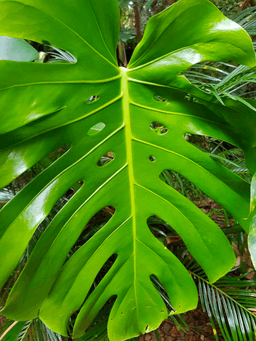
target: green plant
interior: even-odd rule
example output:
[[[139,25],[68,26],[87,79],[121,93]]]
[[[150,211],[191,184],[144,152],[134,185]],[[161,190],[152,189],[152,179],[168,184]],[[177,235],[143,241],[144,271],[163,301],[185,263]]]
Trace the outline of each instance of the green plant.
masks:
[[[68,0],[45,1],[23,0],[17,2],[0,0],[0,34],[44,43],[69,52],[75,57],[76,63],[37,63],[0,61],[1,119],[1,187],[5,186],[58,147],[65,145],[69,149],[58,159],[39,174],[0,211],[0,250],[1,268],[0,281],[2,286],[16,267],[37,227],[47,217],[57,200],[71,188],[81,187],[52,220],[33,249],[27,263],[13,287],[2,313],[13,320],[29,320],[39,316],[49,328],[63,335],[68,335],[68,321],[76,319],[72,333],[74,338],[81,337],[107,302],[113,304],[108,321],[108,333],[110,340],[124,340],[155,329],[168,314],[165,304],[152,282],[151,274],[155,276],[168,294],[173,313],[179,314],[196,307],[198,298],[194,282],[182,263],[152,235],[147,225],[147,218],[156,215],[166,221],[180,236],[212,282],[224,275],[236,261],[228,240],[217,225],[190,201],[161,180],[160,174],[167,169],[180,174],[224,207],[248,231],[250,220],[243,220],[248,216],[250,187],[248,183],[214,159],[185,140],[184,134],[207,135],[235,145],[245,152],[248,168],[253,174],[255,170],[255,111],[249,106],[225,97],[221,103],[213,96],[195,87],[181,73],[196,63],[206,61],[234,60],[239,63],[254,67],[255,56],[250,38],[244,30],[221,14],[208,0],[181,1],[149,20],[143,39],[136,49],[127,69],[119,68],[116,61],[116,49],[119,27],[119,9],[116,0],[78,0],[71,4]],[[76,250],[70,251],[91,218],[104,207],[112,207],[116,210],[109,221]],[[104,268],[104,278],[96,276]]]
[[[208,314],[215,338],[215,340],[219,340],[216,329],[216,324],[225,341],[242,341],[246,340],[251,341],[255,340],[256,318],[254,314],[256,305],[256,300],[255,287],[256,283],[255,279],[249,280],[245,278],[248,274],[246,273],[242,275],[233,275],[237,268],[232,269],[228,274],[213,284],[208,281],[207,277],[201,267],[192,259],[186,255],[182,261],[192,276],[196,279],[199,291],[200,301],[203,309]]]
[[[216,340],[218,340],[215,324],[217,324],[225,341],[241,341],[246,340],[251,341],[255,340],[256,321],[254,313],[255,309],[255,294],[254,289],[256,282],[255,280],[246,280],[242,278],[226,276],[213,285],[206,280],[199,277],[199,293],[202,306],[205,311],[207,311],[210,321],[212,325]]]

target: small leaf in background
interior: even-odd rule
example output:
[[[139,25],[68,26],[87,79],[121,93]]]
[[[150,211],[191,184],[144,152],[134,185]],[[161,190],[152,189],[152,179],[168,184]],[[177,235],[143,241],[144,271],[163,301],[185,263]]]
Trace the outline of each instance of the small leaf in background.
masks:
[[[39,55],[36,49],[33,48],[29,43],[22,39],[20,39],[4,36],[0,36],[0,60],[21,61],[27,61],[27,62],[36,60],[37,59]]]

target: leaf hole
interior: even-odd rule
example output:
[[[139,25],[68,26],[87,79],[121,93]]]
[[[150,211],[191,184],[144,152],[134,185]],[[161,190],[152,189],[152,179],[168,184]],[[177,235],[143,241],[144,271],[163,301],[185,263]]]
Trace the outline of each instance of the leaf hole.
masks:
[[[97,95],[93,95],[89,97],[85,102],[88,104],[94,103],[95,102],[99,100],[101,98]]]
[[[49,164],[49,160],[51,164],[52,163],[58,159],[62,156],[71,148],[71,144],[66,143],[61,146],[58,147],[51,152],[49,153],[48,158],[49,158],[48,163],[46,158],[42,159],[39,163],[41,162],[42,163],[45,165]]]
[[[149,159],[151,162],[155,162],[156,161],[156,157],[152,155],[151,156],[150,154]]]
[[[153,97],[156,101],[163,102],[167,102],[167,99],[164,98],[158,95],[156,95]]]
[[[150,216],[147,220],[147,224],[151,232],[154,236],[156,238],[166,246],[169,247],[172,245],[175,245],[180,243],[181,239],[174,229],[166,222],[157,216],[153,215],[155,216]]]
[[[38,53],[36,49],[35,49],[26,41],[22,39],[15,38],[7,36],[0,36],[0,60],[7,60],[17,62],[31,62],[35,61],[38,57]]]
[[[159,294],[163,300],[165,304],[168,311],[169,312],[175,312],[175,310],[172,306],[169,299],[168,295],[165,289],[161,283],[157,276],[151,274],[150,279],[152,283],[155,287]]]
[[[55,64],[56,63],[68,63],[73,64],[77,63],[77,59],[76,58],[73,54],[68,51],[63,50],[52,46],[48,46],[46,49],[47,52],[45,57],[47,63]]]
[[[184,139],[189,143],[195,147],[209,155],[211,158],[242,178],[249,183],[251,182],[251,176],[245,162],[244,152],[238,147],[232,144],[219,139],[214,138],[210,136],[188,133],[184,134]]]
[[[109,257],[100,270],[97,275],[92,286],[92,291],[97,287],[110,270],[114,264],[118,256],[117,254],[114,254]]]
[[[167,170],[162,171],[159,177],[162,181],[173,188],[179,192],[184,196],[190,200],[194,202],[194,201],[205,200],[208,198],[206,194],[202,191],[194,184],[185,177],[179,173],[171,170]]]
[[[41,163],[37,163],[31,167],[23,172],[18,176],[11,182],[6,186],[1,189],[0,190],[0,209],[1,209],[12,199],[26,186],[35,178],[47,168],[42,166]]]
[[[108,321],[112,321],[115,319],[111,318],[109,319],[110,313],[111,315],[111,310],[114,304],[117,297],[117,296],[113,295],[104,305],[101,309],[96,316],[93,321],[85,332],[85,334],[82,338],[86,336],[90,336],[90,341],[98,339],[102,340],[106,338],[106,332]],[[71,340],[72,338],[72,333],[76,319],[79,313],[79,310],[72,314],[72,315],[69,321],[68,329],[70,337]]]
[[[13,182],[11,184],[4,188],[0,189],[0,209],[9,201],[14,198],[14,197],[16,193],[15,188],[12,188]]]
[[[158,135],[165,135],[168,131],[168,129],[162,124],[158,122],[153,122],[150,124],[150,128]]]
[[[70,253],[69,258],[78,249],[83,245],[90,239],[100,230],[107,224],[114,214],[116,210],[113,206],[106,206],[100,210],[95,214],[92,217],[88,222],[80,235],[80,236],[75,244],[72,249]]]
[[[70,52],[66,50],[60,49],[51,45],[50,41],[42,40],[43,44],[33,41],[28,40],[29,44],[33,46],[39,53],[39,54],[38,58],[34,61],[37,63],[46,63],[53,64],[62,63],[60,64],[67,63],[74,64],[78,62],[75,56]]]
[[[217,224],[221,228],[226,228],[235,224],[235,221],[229,212],[225,209],[219,204],[200,189],[197,185],[193,183],[188,179],[179,173],[171,170],[164,170],[159,177],[164,183],[173,188],[184,196],[189,200],[194,203],[197,207]]]
[[[51,64],[62,63],[69,63],[73,64],[77,63],[77,60],[72,53],[69,52],[50,45],[50,42],[43,40],[43,44],[30,40],[26,41],[22,39],[12,38],[14,37],[0,36],[0,45],[5,47],[1,50],[0,59],[4,60],[21,61],[40,63],[47,63]]]
[[[93,136],[101,132],[105,127],[106,125],[102,122],[100,122],[94,125],[89,129],[87,133],[89,136]]]
[[[91,286],[84,300],[81,305],[81,307],[84,305],[87,300],[108,273],[114,264],[117,258],[117,254],[112,254],[106,261],[100,269]],[[100,311],[95,318],[93,323],[89,326],[88,330],[93,331],[94,331],[93,325],[94,327],[96,320],[97,322],[95,330],[95,331],[96,332],[91,335],[96,335],[95,333],[99,332],[99,330],[98,326],[100,322],[104,320],[106,322],[107,322],[110,312],[116,298],[116,296],[112,296],[105,304],[103,308]],[[71,317],[71,320],[69,326],[70,336],[72,333],[73,327],[80,310],[79,309],[73,313]]]
[[[109,163],[113,161],[115,158],[115,154],[112,152],[108,152],[101,156],[102,157],[98,160],[97,165],[100,167],[105,166]]]

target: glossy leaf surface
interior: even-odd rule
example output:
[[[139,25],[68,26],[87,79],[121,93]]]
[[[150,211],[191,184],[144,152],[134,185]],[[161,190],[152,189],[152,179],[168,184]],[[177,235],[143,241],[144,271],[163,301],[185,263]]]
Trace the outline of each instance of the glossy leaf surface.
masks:
[[[72,53],[78,61],[74,64],[43,64],[0,61],[1,145],[1,187],[5,186],[58,147],[68,143],[71,148],[25,187],[0,211],[0,250],[1,268],[0,281],[2,286],[18,263],[37,226],[45,219],[58,199],[76,182],[83,182],[82,186],[52,221],[40,239],[8,298],[3,314],[15,320],[29,320],[38,316],[54,331],[66,336],[69,318],[79,309],[73,333],[74,338],[81,336],[110,297],[116,297],[108,322],[109,340],[124,340],[157,328],[167,314],[166,306],[150,280],[150,275],[155,275],[165,288],[175,312],[180,313],[195,308],[198,300],[195,284],[187,271],[174,255],[152,235],[147,225],[147,219],[155,214],[167,222],[176,230],[212,282],[226,273],[235,264],[235,257],[229,242],[216,224],[191,202],[161,180],[159,176],[164,169],[170,169],[181,174],[224,207],[248,230],[249,222],[243,219],[248,216],[250,188],[247,183],[209,156],[186,141],[184,135],[188,133],[210,136],[237,145],[246,151],[249,161],[252,160],[255,128],[244,119],[246,115],[255,120],[255,111],[231,100],[223,107],[207,94],[192,86],[180,73],[199,61],[233,60],[250,66],[254,65],[255,57],[250,38],[238,25],[227,19],[207,0],[182,0],[150,20],[143,39],[136,49],[127,69],[118,68],[115,56],[119,25],[119,9],[116,0],[77,0],[72,2],[65,0],[22,0],[18,2],[0,0],[0,34],[49,44]],[[116,208],[113,217],[67,261],[67,255],[91,218],[106,205]],[[108,259],[114,255],[118,255],[113,265],[95,289],[90,291],[95,278]],[[150,127],[154,121],[167,128],[166,134],[158,134]],[[105,165],[98,162],[106,154],[115,157]],[[198,98],[189,102],[185,96],[188,91]],[[245,114],[241,119],[241,106]]]

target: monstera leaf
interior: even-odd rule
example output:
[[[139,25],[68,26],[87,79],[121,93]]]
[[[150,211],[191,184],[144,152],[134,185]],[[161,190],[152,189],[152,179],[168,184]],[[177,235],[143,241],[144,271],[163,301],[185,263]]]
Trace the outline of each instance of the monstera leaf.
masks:
[[[161,180],[159,176],[164,169],[177,171],[227,209],[247,231],[250,221],[245,219],[249,214],[250,186],[219,163],[184,139],[186,133],[210,136],[237,145],[245,151],[249,167],[254,168],[255,151],[255,113],[252,106],[227,99],[224,107],[209,95],[192,86],[180,73],[199,61],[233,60],[252,67],[256,61],[250,38],[244,30],[226,18],[207,0],[182,0],[149,20],[143,39],[136,49],[127,69],[117,67],[116,48],[119,30],[119,8],[116,0],[22,0],[18,1],[0,0],[0,34],[47,44],[71,52],[78,62],[71,64],[43,64],[27,62],[0,61],[1,143],[1,186],[5,186],[58,147],[69,143],[70,149],[35,178],[2,209],[0,216],[0,232],[1,286],[17,265],[36,228],[47,216],[58,199],[77,182],[83,182],[82,186],[51,222],[34,249],[30,258],[14,285],[2,314],[14,320],[27,320],[38,316],[54,331],[67,336],[67,326],[71,316],[79,310],[73,330],[73,338],[81,336],[107,301],[115,298],[108,322],[109,340],[124,340],[156,328],[168,314],[164,303],[151,281],[151,275],[155,275],[162,284],[169,296],[174,312],[181,313],[196,307],[198,298],[194,282],[179,260],[151,234],[147,224],[147,218],[156,215],[170,224],[178,233],[212,282],[226,273],[235,263],[235,257],[229,242],[216,224],[191,202]],[[116,211],[106,225],[102,228],[67,260],[67,255],[91,218],[105,206],[113,206]],[[115,254],[116,258],[113,265],[95,289],[90,290],[95,278],[108,259]],[[111,161],[106,164],[98,162],[108,155]],[[189,101],[188,91],[192,96]]]

